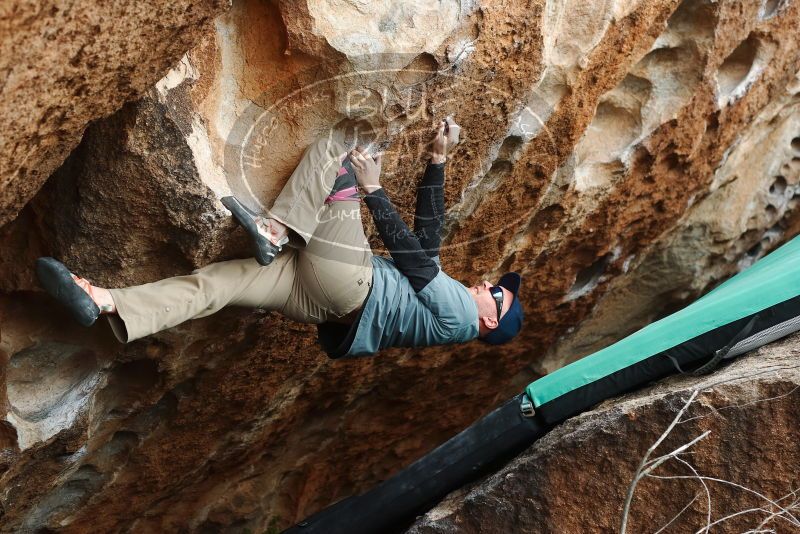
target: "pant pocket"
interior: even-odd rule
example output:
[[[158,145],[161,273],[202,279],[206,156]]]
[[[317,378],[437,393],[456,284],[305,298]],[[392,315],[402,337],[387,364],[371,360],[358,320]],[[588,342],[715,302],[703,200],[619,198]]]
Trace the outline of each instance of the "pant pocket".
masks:
[[[305,286],[314,299],[318,299],[318,303],[332,314],[338,317],[343,316],[360,306],[367,294],[372,280],[371,266],[367,267],[320,260],[308,262],[310,269],[309,278],[313,277],[313,281],[309,280]]]

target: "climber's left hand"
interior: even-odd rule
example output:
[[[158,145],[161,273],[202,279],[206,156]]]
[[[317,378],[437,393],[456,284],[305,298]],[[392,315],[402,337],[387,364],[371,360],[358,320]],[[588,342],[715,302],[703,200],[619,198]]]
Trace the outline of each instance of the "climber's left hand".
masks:
[[[350,152],[350,160],[354,169],[358,183],[367,194],[371,193],[382,187],[379,182],[382,163],[382,154],[378,154],[373,158],[364,147],[360,146]]]

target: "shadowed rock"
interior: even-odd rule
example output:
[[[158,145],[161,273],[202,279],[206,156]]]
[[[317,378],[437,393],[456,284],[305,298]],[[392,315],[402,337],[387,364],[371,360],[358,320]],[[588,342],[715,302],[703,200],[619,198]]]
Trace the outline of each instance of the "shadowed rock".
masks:
[[[9,5],[0,11],[0,129],[5,134],[0,137],[0,225],[12,220],[78,143],[88,122],[105,116],[117,110],[127,101],[139,97],[208,31],[214,18],[228,7],[229,0],[161,2],[115,2],[109,5],[76,4],[43,0]]]

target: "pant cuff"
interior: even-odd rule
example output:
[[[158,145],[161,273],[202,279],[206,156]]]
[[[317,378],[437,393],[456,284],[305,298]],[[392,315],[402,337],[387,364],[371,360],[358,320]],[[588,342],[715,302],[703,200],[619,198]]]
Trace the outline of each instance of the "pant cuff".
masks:
[[[127,343],[154,333],[151,331],[153,322],[149,317],[146,321],[130,306],[126,302],[123,295],[124,290],[114,289],[109,289],[116,308],[116,315],[108,315],[112,330],[119,341],[123,343]]]

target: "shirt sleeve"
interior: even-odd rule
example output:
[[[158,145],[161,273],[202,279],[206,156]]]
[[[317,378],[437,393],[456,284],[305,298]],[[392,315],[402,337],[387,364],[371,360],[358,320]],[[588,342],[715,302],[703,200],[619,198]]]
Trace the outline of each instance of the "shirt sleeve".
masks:
[[[372,215],[379,233],[385,245],[389,251],[396,267],[409,281],[415,292],[419,293],[424,288],[434,279],[439,271],[438,263],[426,254],[416,236],[407,226],[398,213],[386,194],[383,187],[364,196],[364,200]]]
[[[444,194],[444,163],[428,163],[422,179],[417,189],[416,208],[414,222],[414,232],[418,239],[422,248],[428,256],[438,258],[441,241],[441,231],[444,224],[445,211]]]

